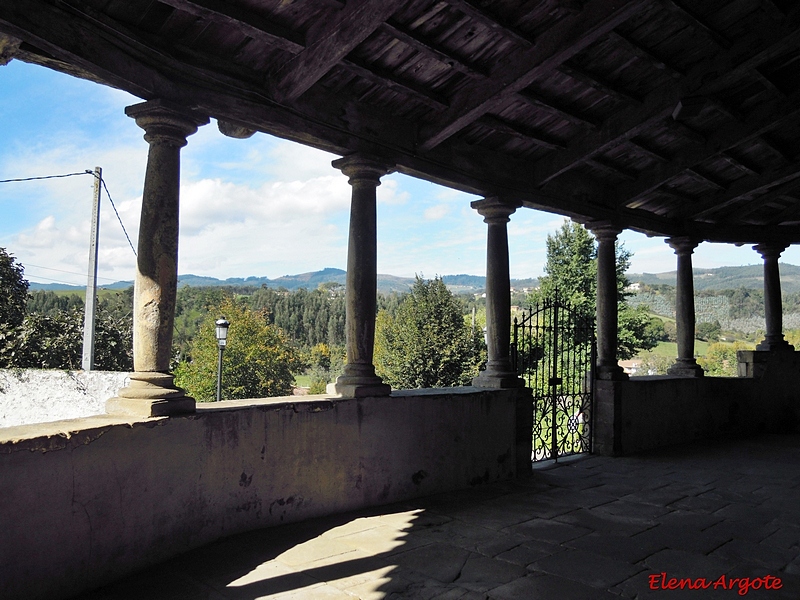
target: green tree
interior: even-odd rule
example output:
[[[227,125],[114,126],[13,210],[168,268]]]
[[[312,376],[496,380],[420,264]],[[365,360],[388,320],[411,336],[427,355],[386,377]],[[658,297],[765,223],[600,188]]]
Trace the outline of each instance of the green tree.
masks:
[[[26,310],[27,314],[39,313],[51,315],[60,311],[67,311],[73,309],[78,309],[83,310],[84,302],[83,298],[79,295],[74,293],[66,295],[59,295],[52,291],[36,290],[28,295]]]
[[[7,252],[5,248],[0,248],[0,326],[13,327],[19,326],[22,322],[26,312],[28,281],[24,279],[24,267],[16,261],[15,257]]]
[[[388,310],[381,310],[377,315],[374,359],[377,373],[389,384],[396,389],[444,387],[468,385],[485,359],[485,346],[482,333],[479,329],[473,331],[464,319],[464,310],[460,303],[447,288],[441,279],[424,280],[418,276],[411,291],[398,306],[393,317]]]
[[[696,338],[700,340],[711,342],[718,342],[721,335],[721,326],[719,321],[715,320],[714,322],[704,322],[696,325]]]
[[[596,248],[593,236],[580,224],[565,220],[560,228],[555,234],[547,236],[545,274],[539,280],[539,289],[531,294],[534,301],[554,296],[556,293],[580,312],[591,315],[594,311],[596,295]],[[618,261],[628,259],[628,255],[618,253]]]
[[[47,313],[33,313],[28,315],[18,327],[3,333],[0,343],[0,364],[7,368],[30,368],[79,370],[82,366],[84,312],[78,308],[67,310],[54,310]],[[110,371],[129,371],[133,369],[132,345],[132,323],[130,318],[118,318],[108,314],[99,307],[95,324],[95,369]]]
[[[732,343],[718,342],[710,344],[708,348],[705,356],[697,358],[697,362],[704,370],[708,376],[733,377],[737,375],[737,351],[742,350],[752,350],[753,346],[740,341],[737,341]]]
[[[59,296],[51,292],[36,292],[28,297],[28,283],[24,278],[24,267],[0,247],[0,368],[19,368],[81,369],[82,364],[83,330],[84,320],[83,301],[78,295]],[[95,330],[95,367],[99,370],[131,371],[133,367],[132,354],[132,326],[130,314],[120,316],[111,311],[109,303],[99,302]]]
[[[242,302],[227,298],[219,305],[208,312],[191,346],[191,361],[180,361],[175,371],[177,384],[187,389],[190,395],[201,401],[213,401],[216,396],[216,384],[218,349],[215,333],[215,320],[224,314],[230,322],[227,346],[224,353],[223,370],[223,399],[241,399],[291,395],[294,381],[293,372],[300,370],[303,366],[296,351],[287,336],[280,329],[269,323],[268,312],[251,310]]]
[[[594,238],[588,230],[580,224],[566,220],[555,234],[547,236],[547,257],[544,276],[540,278],[540,287],[529,296],[532,303],[540,302],[545,298],[554,296],[556,292],[580,313],[589,316],[594,316],[596,302],[597,250]],[[619,302],[618,311],[618,359],[626,359],[636,355],[640,351],[655,347],[659,340],[658,327],[644,309],[631,309],[625,301],[626,295],[625,289],[629,283],[625,273],[629,267],[632,254],[618,243],[616,247],[616,275]]]

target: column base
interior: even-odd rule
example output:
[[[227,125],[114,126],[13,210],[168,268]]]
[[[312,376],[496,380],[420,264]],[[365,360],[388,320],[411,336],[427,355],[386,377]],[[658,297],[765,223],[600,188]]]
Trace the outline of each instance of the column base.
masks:
[[[346,365],[345,373],[337,378],[336,382],[333,386],[334,392],[338,395],[345,398],[354,398],[380,396],[388,396],[391,392],[391,386],[383,382],[381,378],[374,373],[374,367],[371,365],[354,365],[349,369]]]
[[[629,376],[624,372],[623,368],[616,364],[612,365],[599,365],[596,367],[595,376],[597,380],[621,381],[628,380]]]
[[[335,394],[344,398],[354,398],[384,396],[389,396],[391,392],[391,386],[382,382],[380,378],[376,376],[375,381],[370,382],[362,381],[341,381],[342,377],[338,378],[333,387]]]
[[[692,359],[676,359],[675,363],[668,368],[667,374],[671,376],[688,378],[693,377],[704,377],[704,371],[700,365],[698,365],[695,359],[691,358]]]
[[[756,351],[794,351],[794,347],[785,340],[783,334],[776,336],[766,336],[765,339],[756,346]]]
[[[488,371],[485,370],[480,372],[478,376],[472,379],[472,383],[473,387],[498,389],[505,388],[520,388],[524,387],[524,380],[520,378],[516,372],[510,372]]]
[[[106,403],[107,414],[137,417],[149,417],[168,416],[194,413],[196,408],[195,400],[185,394],[184,390],[174,385],[174,376],[168,373],[154,372],[133,372],[130,376],[131,381],[129,386],[120,390],[117,397],[109,399]]]

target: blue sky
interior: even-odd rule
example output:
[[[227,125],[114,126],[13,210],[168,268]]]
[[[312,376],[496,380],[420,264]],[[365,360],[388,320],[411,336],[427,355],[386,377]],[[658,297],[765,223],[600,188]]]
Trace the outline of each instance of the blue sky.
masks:
[[[345,177],[329,165],[335,156],[260,133],[245,141],[223,137],[213,121],[190,138],[182,153],[180,272],[224,278],[254,276],[275,277],[332,267],[345,268],[350,190]],[[80,172],[102,166],[104,179],[127,230],[136,246],[147,145],[135,123],[124,115],[124,107],[140,101],[126,93],[15,60],[0,69],[0,180]],[[475,197],[398,174],[386,176],[378,190],[378,272],[402,276],[448,274],[485,274],[485,223],[468,205]],[[20,260],[30,281],[85,284],[93,181],[89,175],[43,181],[0,184],[0,244]],[[522,209],[513,215],[509,228],[511,274],[515,279],[541,275],[545,257],[545,237],[560,226],[562,216]],[[135,259],[110,204],[104,195],[101,206],[99,284],[133,279]],[[621,238],[633,253],[632,272],[661,272],[675,269],[674,255],[662,240],[627,231]],[[758,255],[751,248],[703,243],[695,253],[694,266],[703,267],[760,263]],[[782,261],[800,265],[800,250],[791,247]]]

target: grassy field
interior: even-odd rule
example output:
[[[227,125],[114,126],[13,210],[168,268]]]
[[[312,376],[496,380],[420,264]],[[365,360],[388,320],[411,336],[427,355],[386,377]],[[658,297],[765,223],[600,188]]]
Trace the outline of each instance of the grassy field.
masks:
[[[663,341],[659,342],[658,346],[651,351],[654,355],[661,356],[673,357],[677,356],[677,342],[669,342]],[[695,340],[695,354],[698,356],[705,356],[709,345],[706,341]]]
[[[310,387],[311,379],[309,375],[301,374],[294,376],[295,382],[295,387]]]

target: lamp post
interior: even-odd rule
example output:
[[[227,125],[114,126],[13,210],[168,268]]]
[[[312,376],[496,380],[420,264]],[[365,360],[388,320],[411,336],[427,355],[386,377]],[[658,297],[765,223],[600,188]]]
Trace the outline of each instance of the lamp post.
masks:
[[[217,338],[219,352],[218,357],[217,378],[216,401],[221,401],[222,374],[222,369],[223,353],[227,343],[228,328],[230,324],[224,316],[216,321],[216,340]]]

